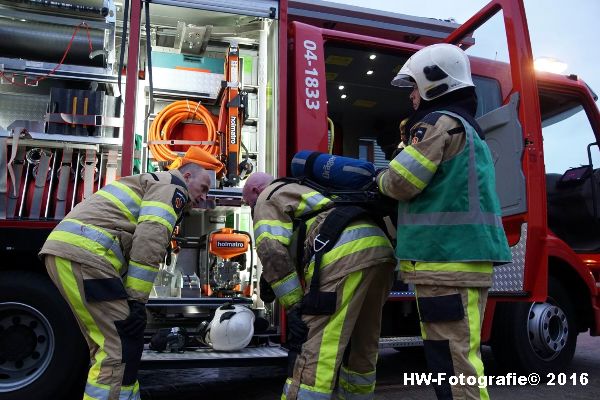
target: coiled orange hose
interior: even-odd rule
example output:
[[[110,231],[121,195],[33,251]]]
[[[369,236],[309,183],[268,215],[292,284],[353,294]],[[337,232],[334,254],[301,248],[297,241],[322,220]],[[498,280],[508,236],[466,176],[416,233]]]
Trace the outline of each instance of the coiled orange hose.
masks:
[[[194,119],[203,121],[207,129],[207,137],[204,141],[214,141],[214,145],[208,144],[194,145],[199,147],[213,155],[219,155],[217,132],[213,117],[209,110],[197,102],[185,100],[181,100],[170,104],[163,109],[156,117],[151,125],[149,133],[149,142],[161,140],[168,140],[176,127],[185,120],[190,119]],[[178,154],[170,149],[170,145],[166,144],[149,144],[149,147],[155,159],[159,161],[172,161],[176,159]]]

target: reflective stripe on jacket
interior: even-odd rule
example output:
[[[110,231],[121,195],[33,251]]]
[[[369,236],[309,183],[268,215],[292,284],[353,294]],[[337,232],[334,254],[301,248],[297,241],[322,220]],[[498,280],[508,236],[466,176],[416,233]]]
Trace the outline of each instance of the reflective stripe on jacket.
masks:
[[[307,231],[305,243],[301,244],[305,250],[318,233],[319,227],[333,205],[332,201],[313,189],[299,184],[276,182],[265,189],[258,198],[253,217],[255,241],[259,257],[263,266],[263,276],[271,285],[281,304],[288,308],[300,301],[303,295],[301,280],[296,271],[294,250],[292,245],[294,241],[293,220],[317,210],[325,210],[307,221]],[[381,229],[370,221],[359,221],[352,222],[344,231],[333,248],[324,256],[322,264],[321,285],[360,269],[380,264],[396,262],[390,242]],[[310,260],[305,256],[305,273],[312,275]]]
[[[188,191],[182,175],[177,169],[166,172],[161,172],[124,177],[105,186],[74,208],[52,231],[39,254],[51,254],[87,265],[114,268],[123,276],[125,286],[131,299],[146,301],[153,284],[160,263],[163,262],[172,232],[179,216],[188,202]]]

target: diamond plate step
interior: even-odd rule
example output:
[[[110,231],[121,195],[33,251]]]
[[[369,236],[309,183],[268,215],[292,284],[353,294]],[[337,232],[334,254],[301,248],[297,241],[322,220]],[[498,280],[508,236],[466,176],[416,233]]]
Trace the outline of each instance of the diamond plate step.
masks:
[[[190,368],[209,367],[213,368],[222,367],[249,366],[274,365],[284,365],[287,361],[287,350],[278,345],[269,345],[271,346],[252,347],[248,347],[236,352],[219,352],[207,348],[188,350],[182,353],[176,353],[166,352],[160,353],[147,349],[143,351],[141,369],[182,368]],[[423,343],[421,337],[381,337],[379,343],[379,348],[415,347],[422,346]]]
[[[423,339],[419,336],[412,337],[384,337],[380,338],[379,343],[379,349],[387,348],[408,347],[417,347],[423,345]]]
[[[206,348],[191,350],[187,350],[182,353],[173,353],[167,352],[159,353],[148,349],[144,350],[142,357],[142,369],[151,369],[175,367],[179,368],[194,367],[249,366],[284,364],[287,362],[287,350],[278,345],[273,346],[248,347],[236,352],[221,352]]]

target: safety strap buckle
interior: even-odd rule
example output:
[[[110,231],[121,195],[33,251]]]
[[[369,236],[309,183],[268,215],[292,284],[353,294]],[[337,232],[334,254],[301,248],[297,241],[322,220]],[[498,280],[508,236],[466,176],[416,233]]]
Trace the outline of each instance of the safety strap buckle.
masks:
[[[324,241],[319,238],[322,234],[317,234],[313,242],[313,249],[314,253],[317,253],[321,251],[327,246],[330,241],[329,239],[328,239]]]

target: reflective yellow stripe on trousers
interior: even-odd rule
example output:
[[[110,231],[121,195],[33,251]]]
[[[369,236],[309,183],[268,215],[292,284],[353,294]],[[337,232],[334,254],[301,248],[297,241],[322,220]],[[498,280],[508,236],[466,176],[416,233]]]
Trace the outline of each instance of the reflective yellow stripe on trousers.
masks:
[[[374,398],[374,393],[376,382],[376,373],[373,371],[366,373],[359,373],[349,370],[343,366],[340,369],[338,385],[338,398],[345,400],[368,400]]]
[[[96,353],[94,363],[89,371],[88,377],[88,381],[96,386],[96,382],[99,376],[101,363],[106,357],[104,350],[104,345],[105,339],[83,302],[72,268],[72,265],[70,261],[59,257],[55,257],[55,261],[58,274],[61,283],[68,300],[86,329],[92,341],[98,345],[99,349]]]

